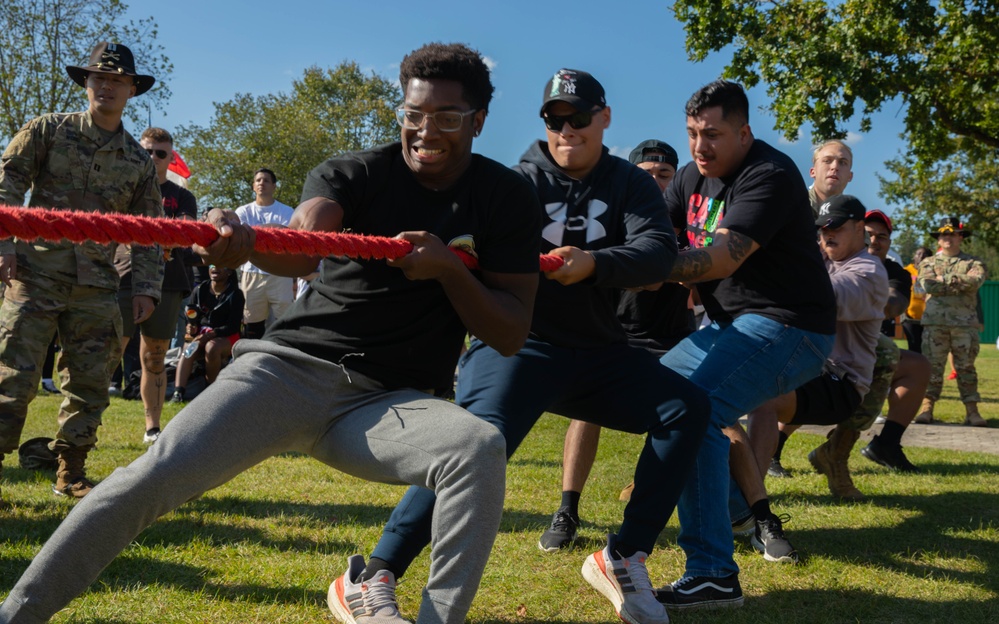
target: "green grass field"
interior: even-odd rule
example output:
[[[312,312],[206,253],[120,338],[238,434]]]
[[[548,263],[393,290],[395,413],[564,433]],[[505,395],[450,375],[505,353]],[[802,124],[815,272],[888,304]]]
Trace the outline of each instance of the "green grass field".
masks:
[[[911,461],[924,469],[923,475],[895,475],[861,457],[858,444],[851,459],[856,485],[870,497],[865,503],[843,504],[831,500],[823,477],[812,472],[805,456],[822,439],[799,433],[788,443],[783,460],[795,478],[769,481],[775,511],[793,516],[786,532],[806,559],[798,567],[767,563],[741,538],[735,545],[747,604],[731,612],[692,612],[672,616],[677,623],[999,622],[999,455],[906,448]],[[55,622],[297,623],[334,621],[325,604],[326,587],[343,571],[348,554],[370,552],[402,488],[367,483],[335,472],[308,457],[290,454],[272,459],[158,521],[117,558],[92,588],[56,617]],[[535,545],[558,501],[564,419],[546,415],[510,464],[505,515],[489,566],[469,618],[473,622],[617,622],[610,605],[584,582],[578,570],[587,554],[602,547],[605,534],[616,529],[623,507],[617,493],[628,483],[641,442],[637,437],[607,431],[580,509],[584,524],[578,549],[544,555]],[[13,454],[4,461],[3,495],[15,508],[0,515],[0,596],[5,594],[73,504],[50,493],[50,476],[21,470]],[[97,481],[143,452],[141,403],[113,399],[88,467]],[[682,573],[684,557],[676,545],[675,517],[662,535],[648,563],[654,584],[670,583]],[[999,426],[999,351],[985,344],[978,362],[984,401],[980,408],[992,427]],[[415,617],[428,565],[424,555],[401,582],[398,595],[404,615]],[[40,396],[33,404],[24,438],[52,434],[59,397]],[[955,422],[962,411],[951,381],[936,413]],[[167,418],[177,410],[168,404]]]

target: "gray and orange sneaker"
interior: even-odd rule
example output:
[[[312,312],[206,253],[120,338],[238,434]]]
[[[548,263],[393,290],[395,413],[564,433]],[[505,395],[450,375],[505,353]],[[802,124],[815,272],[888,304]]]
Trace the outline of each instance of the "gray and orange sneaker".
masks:
[[[365,561],[362,555],[353,555],[348,558],[348,567],[345,573],[331,584],[328,593],[328,604],[333,614],[346,624],[412,624],[407,620],[402,618],[398,610],[395,593],[396,581],[393,573],[386,570],[379,571],[375,577],[366,581],[360,581],[359,577],[365,568]]]
[[[616,535],[610,534],[605,548],[590,555],[585,561],[582,568],[582,574],[585,580],[598,591],[611,601],[618,616],[623,620],[631,624],[669,624],[669,618],[664,606],[657,601],[645,563],[648,553],[638,552],[629,557],[621,557],[616,551]]]

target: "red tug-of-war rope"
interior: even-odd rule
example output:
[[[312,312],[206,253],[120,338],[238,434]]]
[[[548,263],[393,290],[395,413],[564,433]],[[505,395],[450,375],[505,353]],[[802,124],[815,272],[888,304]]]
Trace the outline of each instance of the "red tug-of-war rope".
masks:
[[[188,247],[195,243],[205,248],[219,238],[215,227],[204,222],[136,216],[123,214],[23,208],[0,205],[0,239],[14,237],[28,241],[39,239],[54,241],[66,239],[72,242],[93,241],[104,245],[112,242],[143,245],[159,244],[165,247]],[[268,227],[255,227],[255,250],[266,253],[284,253],[323,257],[330,255],[370,259],[395,259],[406,255],[414,248],[410,241],[386,237],[330,232],[316,232]],[[551,255],[540,255],[539,260],[541,272],[551,272],[562,266],[563,258]],[[470,270],[478,268],[477,258],[466,252],[452,248]]]

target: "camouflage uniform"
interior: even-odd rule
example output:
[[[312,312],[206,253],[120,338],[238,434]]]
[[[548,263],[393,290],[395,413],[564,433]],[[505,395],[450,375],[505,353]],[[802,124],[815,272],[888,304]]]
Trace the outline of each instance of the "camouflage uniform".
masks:
[[[920,263],[918,280],[928,295],[922,319],[923,331],[923,353],[930,362],[932,370],[925,398],[935,401],[939,399],[948,352],[952,353],[957,377],[958,390],[963,404],[980,402],[975,361],[980,349],[977,311],[977,292],[986,278],[986,270],[981,260],[964,253],[951,257],[940,253]]]
[[[876,358],[873,371],[873,376],[870,388],[860,404],[848,420],[844,421],[843,425],[853,430],[862,431],[869,429],[879,415],[891,389],[891,384],[900,359],[900,350],[892,338],[880,333],[875,351]]]
[[[92,448],[97,441],[96,432],[108,403],[108,360],[120,350],[121,319],[115,297],[119,277],[113,265],[114,245],[44,241],[4,240],[0,242],[0,254],[17,254],[17,273],[12,287],[7,289],[0,313],[0,455],[17,448],[28,405],[37,392],[46,348],[57,329],[63,350],[58,363],[64,398],[59,414],[59,429],[53,449],[58,452],[68,447]],[[30,188],[30,207],[154,216],[162,216],[160,192],[152,162],[138,143],[122,129],[110,137],[96,126],[89,112],[44,115],[29,122],[15,135],[0,159],[0,203],[21,206]],[[138,251],[133,259],[134,293],[159,299],[163,271],[162,250],[155,246]]]

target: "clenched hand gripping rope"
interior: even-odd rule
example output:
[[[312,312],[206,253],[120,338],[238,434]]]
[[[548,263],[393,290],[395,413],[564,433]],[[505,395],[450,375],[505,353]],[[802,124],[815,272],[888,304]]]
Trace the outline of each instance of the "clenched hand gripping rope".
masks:
[[[146,245],[158,244],[167,247],[187,247],[195,243],[205,248],[219,238],[215,227],[205,222],[156,218],[109,213],[20,208],[0,205],[0,239],[14,237],[29,241],[39,239],[54,241],[65,239],[74,242],[92,241],[102,244],[113,242]],[[322,257],[330,255],[370,259],[394,259],[407,255],[414,247],[409,241],[385,237],[329,232],[315,232],[277,228],[260,227],[254,229],[256,235],[254,249],[266,253],[286,253]],[[541,272],[551,272],[563,265],[562,257],[541,254],[539,260]],[[469,269],[478,269],[477,258],[463,251],[452,249]]]

